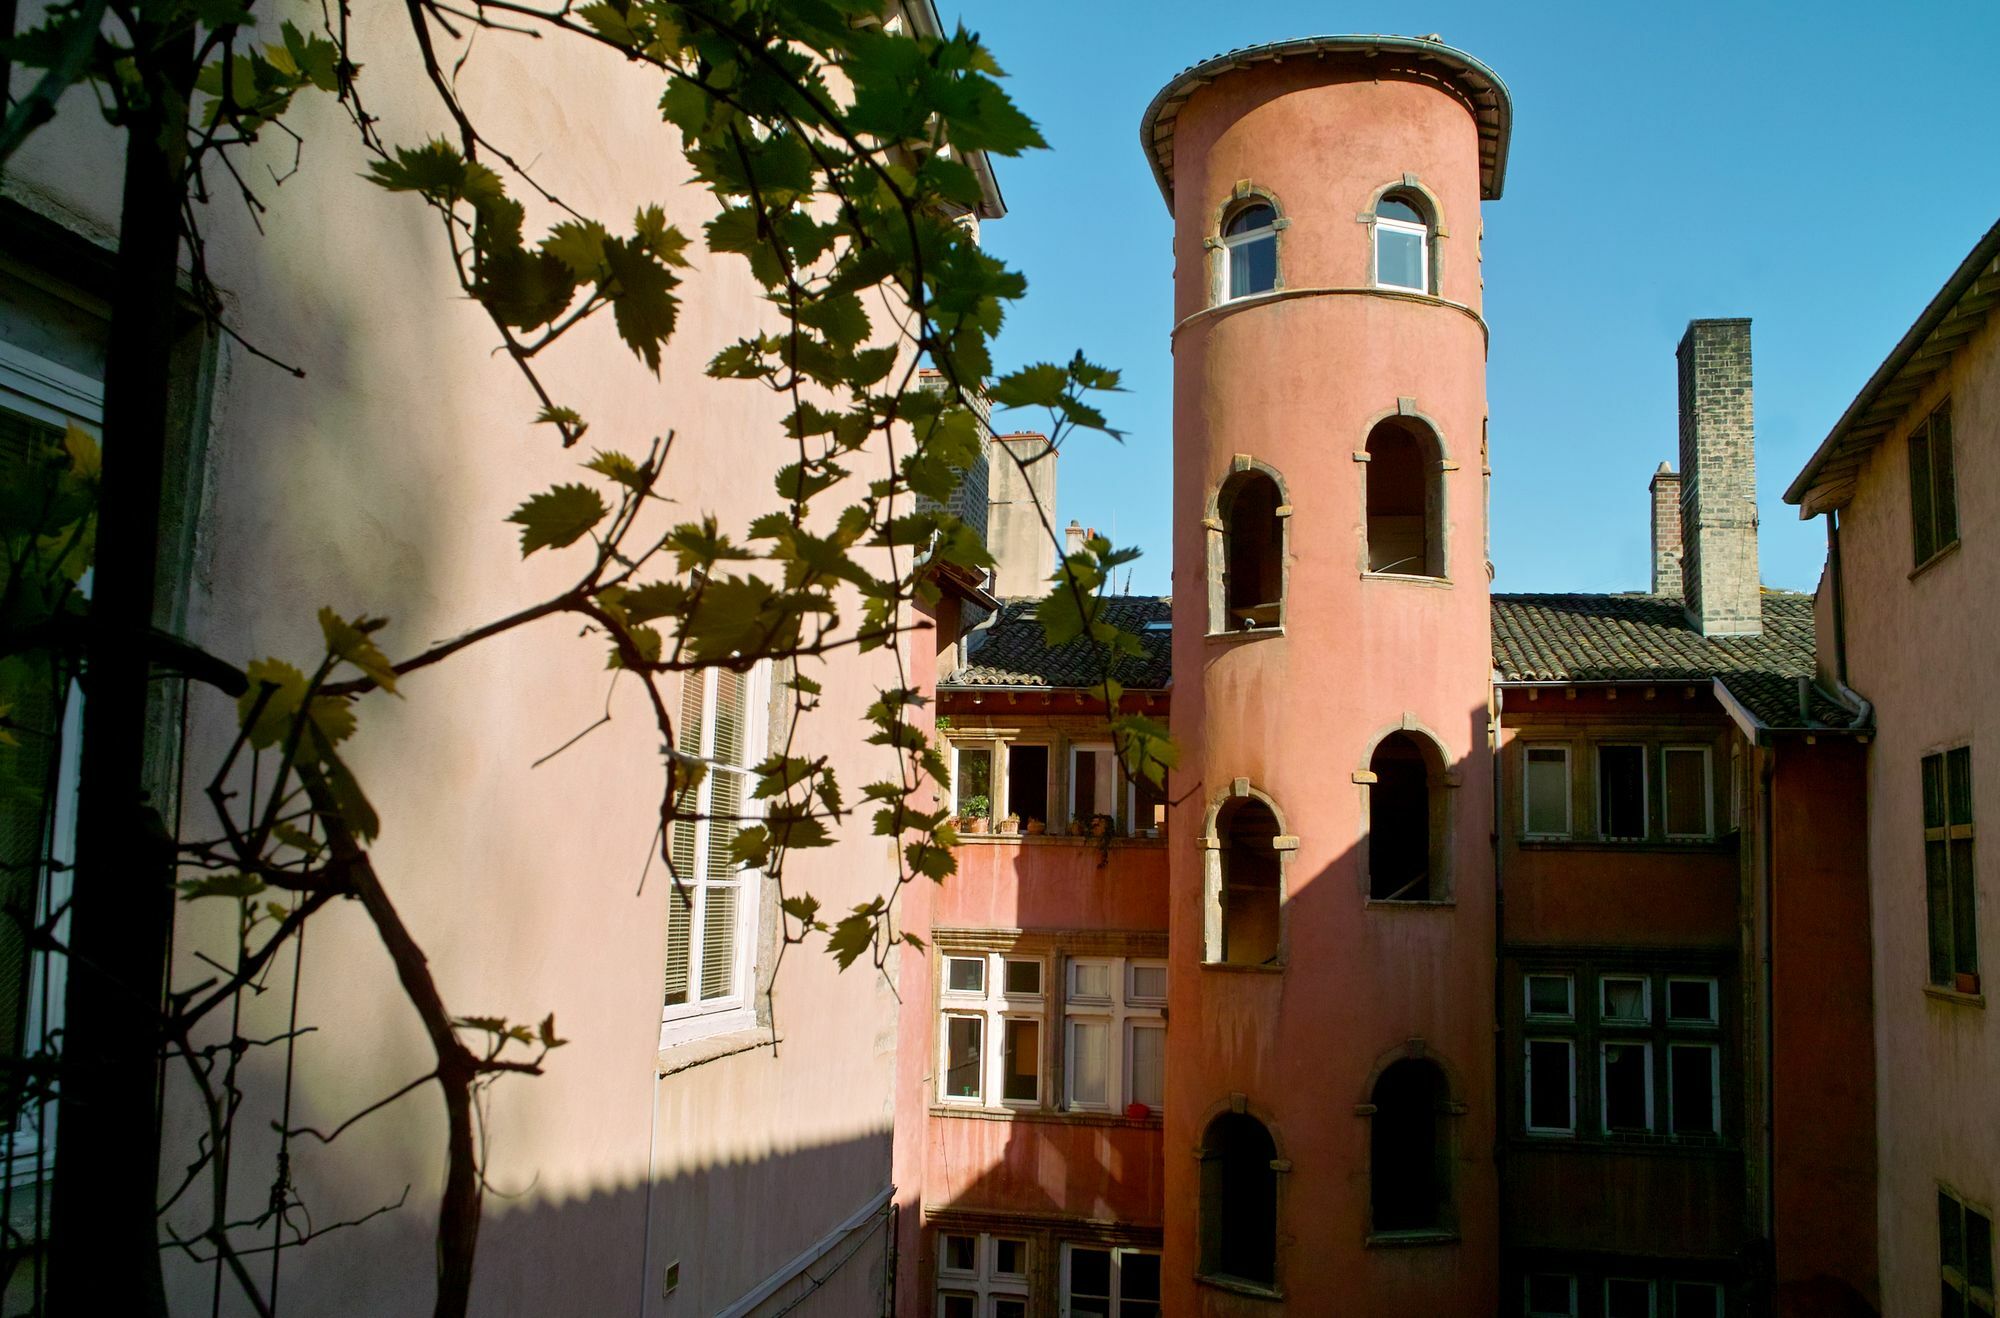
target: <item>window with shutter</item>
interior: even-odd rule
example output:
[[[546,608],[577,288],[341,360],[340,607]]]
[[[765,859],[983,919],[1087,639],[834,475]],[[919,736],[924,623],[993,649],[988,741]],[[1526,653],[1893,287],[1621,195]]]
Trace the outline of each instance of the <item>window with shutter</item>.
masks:
[[[1926,898],[1929,924],[1930,978],[1932,984],[1972,995],[1980,991],[1978,959],[1970,747],[1960,747],[1924,757],[1921,764]]]
[[[1914,559],[1920,566],[1958,542],[1959,534],[1956,512],[1955,470],[1950,401],[1946,400],[1912,430],[1907,442]]]

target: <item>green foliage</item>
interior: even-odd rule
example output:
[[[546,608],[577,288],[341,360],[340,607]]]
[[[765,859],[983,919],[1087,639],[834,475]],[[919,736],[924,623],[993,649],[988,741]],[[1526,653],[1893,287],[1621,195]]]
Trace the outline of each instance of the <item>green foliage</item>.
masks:
[[[542,548],[562,548],[579,540],[599,524],[610,511],[600,494],[588,486],[571,483],[556,486],[527,500],[506,520],[521,525],[520,539],[524,558]]]

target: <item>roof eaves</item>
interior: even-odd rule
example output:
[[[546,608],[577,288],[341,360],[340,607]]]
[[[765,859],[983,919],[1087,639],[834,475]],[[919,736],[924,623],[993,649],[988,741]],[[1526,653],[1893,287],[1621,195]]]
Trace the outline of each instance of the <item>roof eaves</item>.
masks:
[[[961,160],[972,170],[979,185],[982,199],[977,215],[982,219],[1000,219],[1008,212],[989,159],[983,149],[961,153]],[[901,8],[921,35],[940,40],[944,38],[944,26],[935,0],[905,0]]]

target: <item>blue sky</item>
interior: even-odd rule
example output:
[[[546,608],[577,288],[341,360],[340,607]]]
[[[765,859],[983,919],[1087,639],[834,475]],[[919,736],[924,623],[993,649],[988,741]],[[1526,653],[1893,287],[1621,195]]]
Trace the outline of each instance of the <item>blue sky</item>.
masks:
[[[1484,210],[1496,590],[1643,590],[1648,562],[1647,478],[1676,448],[1674,348],[1691,317],[1753,318],[1763,578],[1773,586],[1811,590],[1824,554],[1823,522],[1801,523],[1780,493],[1930,297],[2000,213],[2000,155],[1990,136],[1999,101],[1990,56],[2000,45],[2000,3],[1957,3],[1450,3],[1343,6],[1278,1],[1240,8],[1171,0],[944,0],[941,9],[982,33],[1054,149],[997,165],[1011,215],[985,227],[985,244],[1029,276],[1030,292],[1000,342],[1003,363],[1064,357],[1076,349],[1124,371],[1127,389],[1108,409],[1126,444],[1082,434],[1062,455],[1058,511],[1144,549],[1131,588],[1167,592],[1170,483],[1169,218],[1138,145],[1137,120],[1153,93],[1180,69],[1229,47],[1325,32],[1436,33],[1495,68],[1512,90],[1516,116],[1505,196]]]

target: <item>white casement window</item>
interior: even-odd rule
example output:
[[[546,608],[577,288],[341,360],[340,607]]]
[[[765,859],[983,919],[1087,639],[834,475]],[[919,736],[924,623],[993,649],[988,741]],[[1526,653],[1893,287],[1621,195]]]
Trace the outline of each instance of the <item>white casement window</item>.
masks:
[[[1649,1040],[1604,1040],[1599,1043],[1599,1081],[1601,1129],[1608,1134],[1649,1133],[1654,1130],[1653,1049]]]
[[[679,757],[705,765],[700,782],[681,793],[669,845],[676,883],[670,888],[662,1047],[712,1033],[754,1026],[754,945],[761,874],[740,868],[731,854],[737,832],[760,813],[753,794],[753,766],[763,759],[770,664],[764,661],[747,673],[712,668],[685,675],[676,738]]]
[[[1046,993],[1044,961],[1038,956],[987,952],[943,953],[939,994],[939,1102],[946,1105],[991,1108],[1038,1108],[1044,1105]]]
[[[1651,1279],[1606,1278],[1604,1282],[1604,1312],[1605,1318],[1659,1318],[1656,1312],[1656,1285]]]
[[[1662,749],[1664,812],[1664,832],[1667,837],[1678,839],[1705,839],[1714,836],[1714,820],[1711,748],[1707,746],[1667,746]]]
[[[950,800],[953,815],[963,815],[982,802],[992,818],[999,818],[996,776],[997,748],[993,741],[955,741],[950,742],[952,787]]]
[[[1524,1308],[1527,1318],[1578,1318],[1578,1278],[1571,1274],[1533,1273],[1524,1278]]]
[[[1417,199],[1406,193],[1389,193],[1377,204],[1374,223],[1374,281],[1377,286],[1423,292],[1431,292],[1431,229]]]
[[[1646,1025],[1651,1023],[1650,978],[1641,976],[1605,975],[1600,982],[1600,1021],[1612,1025]]]
[[[1164,1065],[1166,968],[1164,960],[1081,957],[1068,961],[1065,1001],[1065,1107],[1074,1110],[1120,1111],[1138,1102],[1157,1112],[1164,1101]]]
[[[1629,744],[1601,744],[1596,749],[1598,776],[1598,803],[1597,830],[1601,838],[1619,840],[1642,840],[1648,836],[1649,816],[1648,802],[1649,778],[1645,746]]]
[[[1721,1110],[1720,1074],[1720,1050],[1717,1044],[1671,1042],[1668,1046],[1669,1078],[1669,1132],[1676,1137],[1713,1137],[1719,1134]]]
[[[1574,977],[1567,973],[1531,973],[1524,976],[1524,1009],[1528,1018],[1546,1020],[1575,1020]]]
[[[1117,767],[1112,746],[1099,743],[1075,743],[1070,747],[1069,770],[1069,817],[1073,830],[1080,831],[1094,815],[1117,816]]]
[[[1234,209],[1225,221],[1220,242],[1224,268],[1222,273],[1224,302],[1269,291],[1276,287],[1278,278],[1277,247],[1278,217],[1275,208],[1267,202],[1253,201]]]
[[[1714,977],[1685,977],[1669,976],[1666,987],[1667,1005],[1666,1016],[1669,1026],[1692,1025],[1715,1026],[1719,1021],[1719,982]]]
[[[1067,1244],[1063,1246],[1061,1286],[1061,1318],[1159,1318],[1162,1313],[1160,1255],[1144,1250]]]
[[[1565,838],[1572,834],[1569,748],[1560,744],[1525,747],[1522,812],[1524,836],[1534,838]]]
[[[57,945],[68,945],[67,913],[74,849],[83,695],[76,681],[57,675],[36,656],[16,656],[30,675],[20,682],[8,718],[14,725],[10,776],[21,790],[0,795],[0,903],[15,914],[0,919],[0,1057],[10,1063],[53,1051],[62,1031],[67,959],[30,945],[29,932],[60,911],[52,933]],[[102,381],[0,340],[0,452],[17,461],[42,444],[60,447],[71,424],[101,440]],[[57,1116],[55,1101],[45,1098],[0,1115],[0,1144],[4,1144],[5,1175],[18,1194],[52,1172]]]
[[[1719,1284],[1708,1282],[1675,1281],[1670,1284],[1673,1306],[1670,1318],[1725,1318],[1724,1295],[1723,1289]]]
[[[1525,1044],[1525,1127],[1529,1134],[1574,1136],[1576,1127],[1575,1042],[1565,1038],[1529,1038]]]
[[[937,1280],[937,1318],[1027,1318],[1029,1297],[1029,1243],[1026,1239],[989,1233],[940,1232]]]

